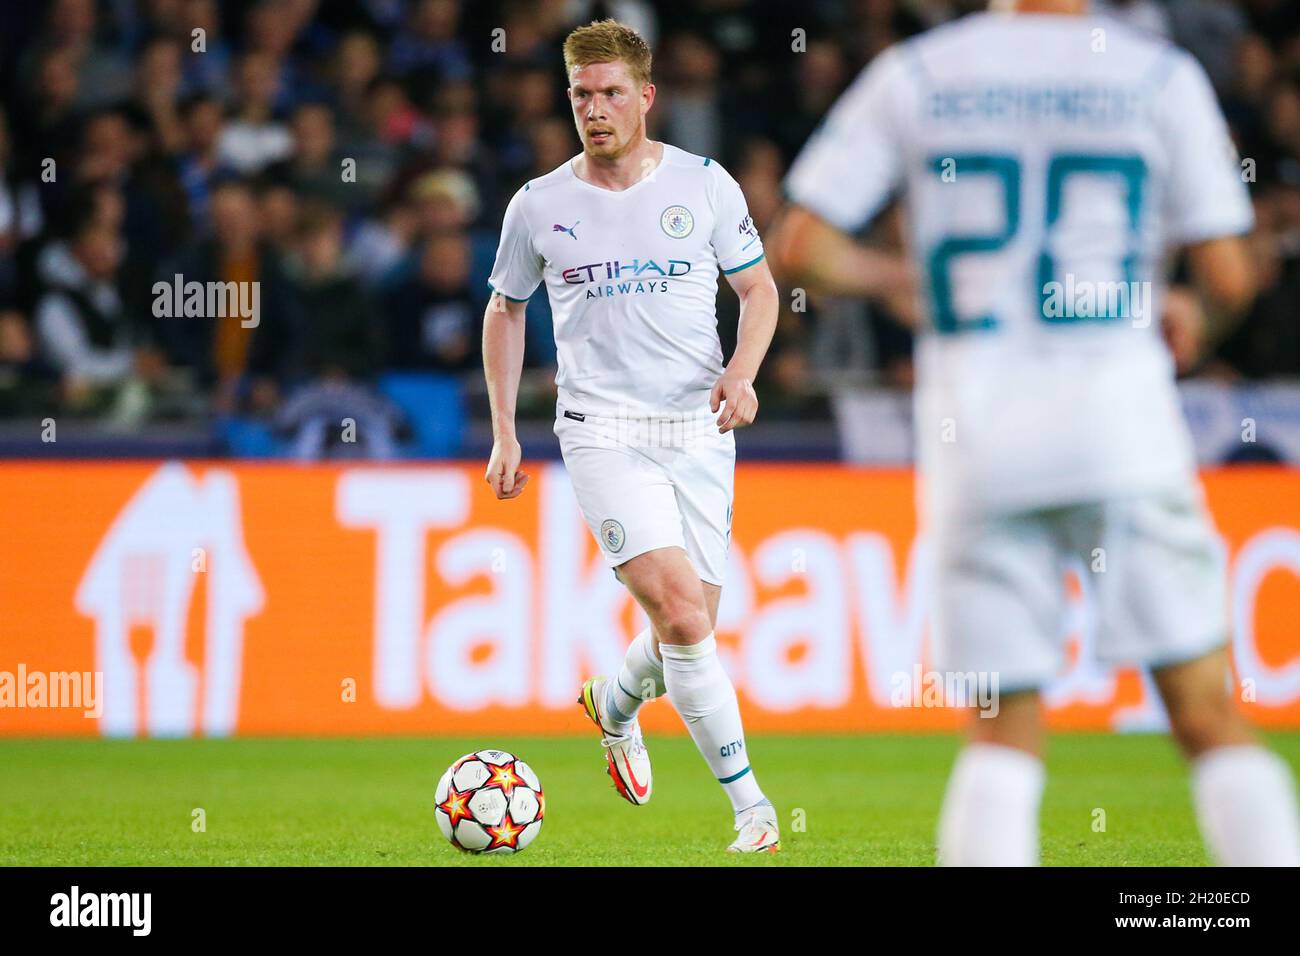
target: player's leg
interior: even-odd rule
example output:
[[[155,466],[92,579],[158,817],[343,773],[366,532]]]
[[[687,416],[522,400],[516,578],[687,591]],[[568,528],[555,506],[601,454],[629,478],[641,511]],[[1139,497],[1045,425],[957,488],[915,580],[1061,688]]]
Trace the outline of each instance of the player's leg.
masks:
[[[953,768],[945,794],[938,832],[938,863],[949,866],[1032,866],[1038,862],[1038,816],[1045,775],[1041,757],[1043,733],[1039,693],[1034,690],[1000,695],[997,715],[992,717],[972,713],[967,728],[966,742]]]
[[[717,655],[714,624],[718,586],[703,581],[683,548],[665,548],[641,554],[619,567],[620,577],[650,618],[659,640],[667,693],[704,758],[731,801],[745,845],[732,847],[740,851],[773,850],[779,844],[774,811],[759,787],[749,761],[736,692]]]
[[[648,550],[683,545],[681,520],[672,483],[666,471],[626,444],[616,421],[588,416],[581,420],[559,416],[555,426],[567,472],[581,510],[607,564],[613,569]],[[658,664],[649,635],[640,635],[626,654],[618,675],[588,679],[582,686],[577,700],[601,735],[608,772],[620,796],[637,806],[647,803],[652,795],[651,761],[636,716],[631,695],[645,687],[648,680],[662,691],[662,666]],[[612,706],[612,687],[620,682],[630,692],[622,707]]]
[[[629,644],[619,670],[613,678],[601,679],[598,687],[593,687],[593,692],[600,695],[599,703],[606,716],[607,725],[617,733],[623,732],[636,721],[639,710],[644,704],[661,696],[666,692],[663,673],[663,665],[657,649],[658,642],[652,625],[648,625]]]
[[[764,797],[759,802],[736,813],[736,823],[737,837],[729,849],[734,852],[753,852],[758,849],[773,851],[779,848],[779,827],[776,817],[776,810],[771,801]],[[712,626],[715,631],[722,587],[702,581]],[[749,776],[753,779],[752,769]]]
[[[685,550],[702,583],[712,633],[715,629],[731,534],[736,449],[734,433],[718,434],[714,413],[707,411],[684,424],[683,434],[689,437],[688,448],[666,450],[659,456],[671,472],[681,518]],[[724,710],[692,731],[708,736],[710,721],[720,721],[714,742],[722,749],[711,758],[705,743],[700,746],[732,802],[738,836],[728,849],[734,852],[753,852],[776,849],[780,839],[775,809],[758,788],[750,763],[733,690],[729,691],[730,702]]]
[[[1300,824],[1293,781],[1285,763],[1258,744],[1233,698],[1227,647],[1226,575],[1222,555],[1198,487],[1190,483],[1186,488],[1108,505],[1106,542],[1108,569],[1099,585],[1105,619],[1120,625],[1098,640],[1102,658],[1143,661],[1151,667],[1170,720],[1171,732],[1192,763],[1193,797],[1202,834],[1214,858],[1228,865],[1300,864]]]
[[[1168,712],[1172,733],[1192,765],[1193,796],[1200,828],[1213,856],[1224,865],[1261,866],[1300,866],[1300,820],[1292,775],[1286,763],[1259,743],[1229,693],[1231,674],[1226,648],[1190,661],[1160,668],[1152,672]]]
[[[1041,759],[1043,732],[1038,689],[1059,668],[1059,651],[1055,644],[1063,595],[1056,549],[1044,518],[1034,515],[1012,516],[937,523],[932,528],[937,574],[933,626],[936,665],[944,671],[998,679],[997,709],[972,710],[966,730],[966,742],[954,765],[944,796],[938,828],[938,863],[951,866],[1026,866],[1038,864],[1038,817],[1046,773]]]
[[[603,686],[603,703],[609,725],[617,731],[631,724],[644,704],[661,697],[666,693],[662,658],[658,649],[659,639],[651,624],[641,631],[629,645],[622,665],[615,679],[606,681]],[[703,581],[706,603],[711,623],[715,628],[721,588]]]

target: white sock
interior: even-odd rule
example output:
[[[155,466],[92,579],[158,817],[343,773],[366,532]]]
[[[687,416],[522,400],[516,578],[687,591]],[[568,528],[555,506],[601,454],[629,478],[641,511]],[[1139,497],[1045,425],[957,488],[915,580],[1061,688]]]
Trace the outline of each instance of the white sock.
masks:
[[[1201,831],[1211,853],[1218,863],[1230,866],[1300,866],[1300,825],[1295,788],[1289,769],[1282,759],[1259,745],[1220,746],[1205,752],[1192,763],[1193,798]]]
[[[750,767],[735,689],[717,657],[715,636],[711,633],[696,645],[682,646],[660,643],[667,692],[675,708],[683,719],[691,736],[732,803],[735,813],[753,806],[765,799]]]
[[[1001,745],[976,743],[967,745],[959,755],[950,776],[939,821],[938,858],[941,866],[1032,866],[1038,864],[1038,815],[1045,779],[1045,769],[1040,759],[1026,752]]]
[[[663,664],[655,653],[651,628],[646,628],[629,645],[622,665],[616,679],[606,684],[605,710],[614,729],[618,729],[632,722],[643,703],[665,694],[665,685]]]

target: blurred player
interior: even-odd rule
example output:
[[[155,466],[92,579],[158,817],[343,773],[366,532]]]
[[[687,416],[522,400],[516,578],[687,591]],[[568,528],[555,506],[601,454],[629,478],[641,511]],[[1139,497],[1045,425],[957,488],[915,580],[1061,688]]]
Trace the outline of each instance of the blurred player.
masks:
[[[802,283],[833,294],[880,295],[882,271],[850,237],[899,189],[930,325],[918,339],[915,405],[921,509],[936,559],[935,660],[944,671],[997,673],[1002,694],[998,716],[974,719],[948,785],[939,826],[939,861],[954,865],[1033,864],[1039,858],[1037,821],[1044,778],[1039,690],[1063,664],[1064,564],[1079,560],[1099,608],[1098,656],[1151,667],[1177,740],[1192,763],[1193,803],[1212,855],[1225,864],[1300,864],[1295,787],[1285,763],[1258,744],[1232,700],[1223,562],[1204,505],[1174,383],[1175,364],[1161,334],[1164,256],[1181,246],[1209,310],[1228,317],[1249,305],[1254,287],[1240,235],[1252,227],[1252,209],[1210,83],[1191,55],[1108,20],[1087,18],[1085,0],[1023,0],[1011,12],[978,13],[885,51],[847,91],[791,170],[786,189],[793,203],[772,245],[779,262]],[[1185,320],[1165,333],[1183,354],[1197,329]]]
[[[486,477],[499,498],[515,498],[527,484],[513,420],[523,352],[525,302],[544,280],[554,317],[558,357],[556,434],[581,509],[606,561],[644,609],[653,625],[633,640],[617,678],[586,681],[579,701],[602,734],[610,774],[620,795],[637,806],[651,799],[651,766],[636,716],[643,700],[666,692],[734,807],[737,852],[775,851],[780,840],[775,812],[751,772],[735,691],[718,658],[713,634],[730,535],[735,450],[733,429],[753,422],[758,405],[752,383],[776,327],[777,293],[741,189],[716,162],[646,138],[645,116],[654,104],[650,50],[638,33],[612,20],[577,28],[564,43],[568,90],[583,153],[518,191],[506,210],[484,326],[484,360],[496,437]],[[720,269],[742,302],[737,349],[724,369],[714,306]]]

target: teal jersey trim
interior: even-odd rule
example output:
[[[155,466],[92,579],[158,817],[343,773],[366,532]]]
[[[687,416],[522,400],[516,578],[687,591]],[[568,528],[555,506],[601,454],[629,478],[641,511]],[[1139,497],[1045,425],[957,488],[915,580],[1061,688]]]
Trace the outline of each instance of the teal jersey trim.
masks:
[[[724,275],[728,275],[736,273],[756,264],[765,258],[765,253],[760,253],[760,255],[753,259],[741,265],[731,269],[726,269],[722,270]]]
[[[493,293],[501,295],[509,301],[520,303],[529,301],[528,297],[521,299],[509,296],[504,293],[497,290],[488,282],[489,287]]]

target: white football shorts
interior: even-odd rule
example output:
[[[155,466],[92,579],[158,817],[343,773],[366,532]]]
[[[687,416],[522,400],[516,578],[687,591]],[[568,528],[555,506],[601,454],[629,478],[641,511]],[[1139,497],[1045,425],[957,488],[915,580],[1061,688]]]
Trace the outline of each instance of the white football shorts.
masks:
[[[1095,599],[1095,650],[1098,661],[1146,665],[1154,668],[1195,659],[1227,644],[1229,636],[1224,555],[1197,484],[1173,491],[1010,514],[944,520],[931,530],[936,573],[933,624],[935,666],[949,672],[996,672],[1003,692],[1042,687],[1064,668],[1065,570],[1072,565],[1081,573],[1083,589]]]
[[[641,554],[664,547],[682,547],[703,581],[722,586],[730,537],[734,484],[735,450],[734,433],[718,434],[715,414],[705,407],[702,412],[650,418],[594,416],[577,409],[558,408],[554,429],[579,507],[609,567],[616,567]]]

